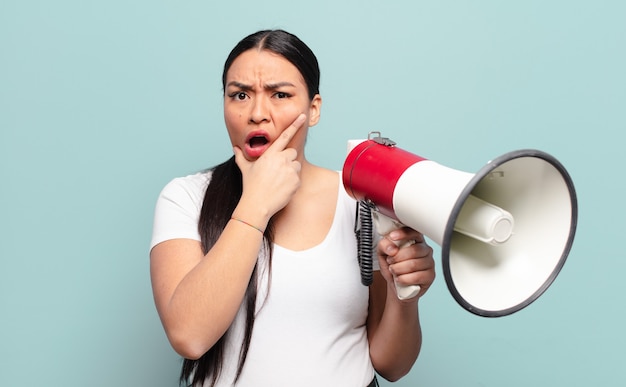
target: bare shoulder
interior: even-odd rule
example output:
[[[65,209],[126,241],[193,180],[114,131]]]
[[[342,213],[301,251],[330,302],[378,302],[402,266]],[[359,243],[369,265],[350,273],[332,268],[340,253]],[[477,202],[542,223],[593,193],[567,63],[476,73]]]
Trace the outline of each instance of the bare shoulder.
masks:
[[[339,172],[320,167],[313,167],[309,173],[305,182],[306,186],[310,186],[312,190],[316,191],[323,190],[333,190],[337,188],[339,180]]]
[[[339,172],[329,169],[310,164],[306,169],[304,178],[307,180],[312,180],[316,182],[320,182],[328,184],[332,182],[338,181],[339,177]]]

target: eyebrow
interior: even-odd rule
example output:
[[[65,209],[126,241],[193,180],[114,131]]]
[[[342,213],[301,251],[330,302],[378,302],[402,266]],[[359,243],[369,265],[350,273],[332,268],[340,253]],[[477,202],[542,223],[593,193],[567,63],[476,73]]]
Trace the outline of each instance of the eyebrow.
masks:
[[[283,82],[272,83],[266,84],[264,85],[264,89],[270,90],[274,90],[283,87],[295,87],[294,83],[289,82],[285,81]],[[254,86],[248,85],[240,82],[234,81],[232,81],[227,84],[227,88],[233,86],[240,89],[245,90],[252,90]]]

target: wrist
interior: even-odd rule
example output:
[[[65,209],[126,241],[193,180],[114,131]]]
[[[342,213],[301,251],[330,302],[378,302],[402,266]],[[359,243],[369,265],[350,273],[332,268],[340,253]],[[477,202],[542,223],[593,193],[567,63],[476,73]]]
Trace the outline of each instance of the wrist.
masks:
[[[243,204],[240,202],[231,215],[231,219],[233,219],[256,229],[263,233],[266,228],[270,218],[267,211],[262,208]]]
[[[255,224],[250,223],[243,219],[235,216],[231,216],[231,220],[237,221],[258,231],[263,235],[265,231],[265,230],[259,227],[254,225]]]
[[[399,295],[400,292],[404,292],[403,296],[405,297],[408,295],[405,293],[410,293],[410,289],[400,289],[395,282],[395,278],[392,281],[388,282],[388,289],[387,293],[390,299],[390,301],[404,308],[409,308],[416,307],[420,298],[421,288],[418,294],[412,297],[408,298],[400,298]]]

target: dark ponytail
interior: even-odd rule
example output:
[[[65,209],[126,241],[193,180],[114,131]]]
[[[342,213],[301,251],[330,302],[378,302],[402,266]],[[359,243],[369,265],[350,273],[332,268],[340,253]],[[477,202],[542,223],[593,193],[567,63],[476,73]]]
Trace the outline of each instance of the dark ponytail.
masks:
[[[241,173],[233,158],[213,168],[211,179],[206,191],[200,215],[198,227],[205,255],[217,241],[230,218],[242,195],[242,177]],[[281,30],[266,30],[249,35],[238,43],[228,56],[224,66],[222,80],[224,89],[228,70],[236,58],[245,51],[255,48],[268,50],[282,56],[294,65],[302,75],[307,86],[310,101],[319,91],[320,73],[317,60],[310,48],[294,35]],[[210,380],[210,385],[215,386],[223,367],[225,343],[229,330],[198,360],[184,359],[179,384],[190,387],[198,387]],[[241,376],[251,341],[255,318],[258,280],[258,266],[255,266],[246,291],[244,301],[246,316],[244,340],[241,344],[241,348],[235,381]],[[273,239],[273,221],[271,218],[264,234],[264,242],[268,257],[268,265],[270,274]],[[218,295],[207,294],[206,297],[214,297]]]
[[[213,168],[211,178],[205,194],[198,224],[203,251],[205,255],[217,241],[230,218],[242,195],[242,175],[233,157],[227,161]],[[215,385],[222,369],[224,350],[228,330],[204,355],[197,360],[184,359],[179,384],[187,386],[202,386],[208,377],[211,381],[211,386]],[[251,340],[254,323],[258,281],[257,277],[257,265],[254,269],[245,294],[244,302],[246,313],[246,318],[244,339],[242,343],[236,379],[241,375]],[[273,238],[272,231],[272,223],[271,219],[264,234],[264,242],[269,254],[270,268]],[[209,297],[217,295],[206,295]]]

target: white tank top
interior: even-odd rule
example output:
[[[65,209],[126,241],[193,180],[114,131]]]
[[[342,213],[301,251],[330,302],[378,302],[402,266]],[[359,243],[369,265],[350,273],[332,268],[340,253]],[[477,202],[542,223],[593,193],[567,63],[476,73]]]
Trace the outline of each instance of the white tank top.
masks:
[[[257,302],[257,312],[252,339],[245,365],[236,386],[274,387],[287,386],[345,386],[364,387],[372,380],[374,373],[370,358],[365,324],[368,310],[368,288],[361,285],[357,257],[356,240],[354,233],[355,203],[340,186],[333,223],[326,237],[318,246],[302,251],[292,251],[274,244],[270,289],[268,294],[266,253],[259,256],[260,281]],[[200,239],[197,229],[199,214],[210,173],[202,173],[172,180],[163,190],[157,202],[152,243],[151,247],[165,240],[177,238]],[[217,386],[232,386],[238,363],[245,322],[245,314],[241,308],[228,333],[224,367]]]

